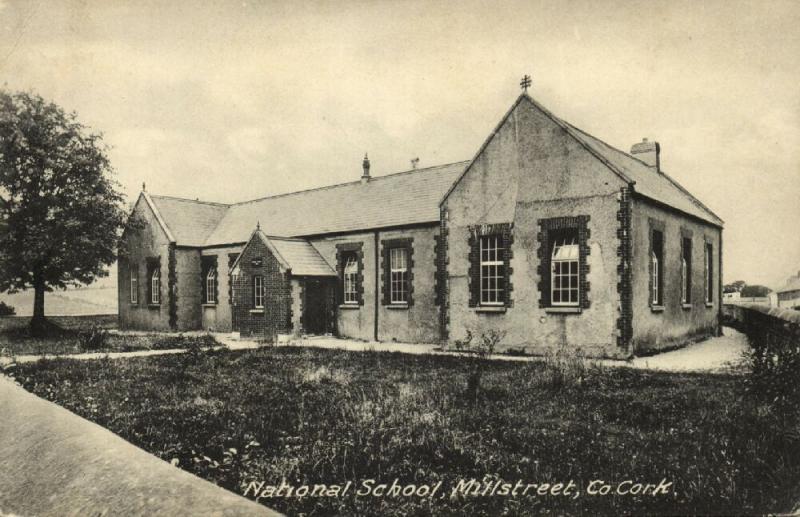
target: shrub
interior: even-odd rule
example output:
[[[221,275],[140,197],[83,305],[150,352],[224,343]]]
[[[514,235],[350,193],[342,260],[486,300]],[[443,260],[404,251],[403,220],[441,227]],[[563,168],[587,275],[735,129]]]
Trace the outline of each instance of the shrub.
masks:
[[[559,392],[582,386],[588,376],[590,368],[580,350],[571,349],[566,346],[562,346],[554,350],[549,351],[544,357],[543,363],[544,367],[537,375],[537,385],[549,390]]]
[[[0,301],[0,316],[8,316],[15,315],[16,313],[15,308],[5,303]]]
[[[93,323],[89,328],[79,332],[78,337],[80,347],[82,351],[89,352],[97,351],[107,348],[109,332],[105,329]]]
[[[763,310],[747,310],[742,328],[746,335],[751,348],[747,354],[749,373],[746,386],[750,393],[773,403],[782,408],[797,408],[800,403],[800,385],[797,381],[800,376],[800,322],[788,318],[784,319],[782,314],[767,313]]]
[[[480,385],[483,374],[488,364],[489,358],[495,351],[497,345],[505,337],[505,333],[491,328],[488,332],[482,332],[479,341],[474,344],[472,342],[474,338],[473,333],[468,329],[464,340],[454,342],[455,347],[459,351],[468,353],[472,355],[468,368],[466,394],[475,401],[480,390]]]

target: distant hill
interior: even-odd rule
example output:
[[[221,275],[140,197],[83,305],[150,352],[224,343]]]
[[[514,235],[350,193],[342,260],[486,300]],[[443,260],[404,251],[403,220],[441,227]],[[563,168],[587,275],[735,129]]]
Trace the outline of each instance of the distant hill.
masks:
[[[118,310],[117,285],[117,272],[116,264],[110,268],[108,277],[102,278],[86,287],[76,288],[70,288],[64,291],[53,291],[45,294],[45,315],[50,316],[64,316],[110,314],[117,314]],[[31,289],[16,294],[0,293],[0,301],[14,307],[18,316],[32,316],[33,309],[34,293]]]

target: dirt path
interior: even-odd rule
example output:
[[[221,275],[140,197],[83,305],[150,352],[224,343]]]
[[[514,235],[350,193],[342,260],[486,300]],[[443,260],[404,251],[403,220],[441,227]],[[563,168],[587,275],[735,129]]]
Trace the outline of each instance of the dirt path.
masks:
[[[606,366],[677,372],[718,372],[735,371],[748,347],[745,336],[733,329],[725,328],[725,336],[712,338],[680,349],[646,357],[635,358],[631,361],[611,360],[606,359],[590,361]],[[330,337],[309,337],[285,342],[276,346],[296,346],[354,351],[373,351],[394,352],[418,355],[430,354],[465,355],[454,352],[442,352],[438,345],[420,344],[368,342]],[[18,363],[34,362],[44,357],[58,357],[81,360],[90,360],[104,358],[119,358],[142,357],[183,353],[183,349],[124,352],[69,354],[56,356],[23,355],[12,358]],[[221,348],[235,350],[259,348],[262,344],[248,339],[235,339],[229,334],[218,333],[213,336],[222,344]],[[541,359],[534,356],[514,356],[497,354],[490,357],[494,360],[527,362]],[[12,362],[10,357],[0,357],[0,365]]]

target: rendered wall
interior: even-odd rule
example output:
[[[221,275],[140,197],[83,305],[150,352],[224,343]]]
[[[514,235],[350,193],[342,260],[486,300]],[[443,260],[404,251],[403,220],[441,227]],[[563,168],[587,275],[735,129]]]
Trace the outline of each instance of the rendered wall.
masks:
[[[230,295],[229,254],[240,254],[242,246],[232,246],[230,247],[203,249],[201,253],[202,257],[211,256],[215,257],[217,261],[217,304],[202,304],[202,313],[201,328],[205,330],[224,332],[232,331],[232,309]],[[201,277],[198,282],[205,281]]]
[[[717,334],[719,329],[720,293],[720,230],[716,227],[659,207],[640,198],[634,198],[632,207],[633,257],[633,346],[636,353],[680,346],[690,341]],[[650,219],[662,222],[664,226],[663,310],[652,310],[650,304]],[[692,277],[691,308],[683,308],[681,302],[681,228],[692,233]],[[713,300],[711,304],[705,304],[704,242],[710,242],[713,247],[714,262],[713,273]]]
[[[627,355],[627,351],[617,345],[617,320],[621,316],[617,269],[618,265],[620,192],[625,183],[529,101],[523,99],[497,131],[446,201],[447,271],[448,340],[463,339],[469,329],[475,336],[492,329],[505,333],[500,349],[517,348],[537,354],[561,345],[582,350],[586,355],[619,357]],[[539,307],[538,238],[540,218],[589,216],[588,295],[590,305],[577,314],[555,313]],[[486,312],[480,307],[469,307],[469,226],[494,223],[512,223],[511,293],[512,305],[503,312]]]
[[[424,226],[377,232],[377,249],[375,232],[367,232],[312,239],[312,244],[335,270],[337,259],[337,244],[361,243],[363,255],[363,305],[338,305],[337,332],[339,336],[371,341],[375,339],[375,319],[377,306],[378,340],[414,343],[431,343],[439,341],[438,318],[438,308],[435,304],[435,283],[436,259],[434,251],[435,237],[438,233],[438,223]],[[408,238],[413,239],[412,265],[413,283],[412,304],[406,308],[389,307],[383,303],[383,292],[381,240]]]
[[[119,325],[120,329],[163,330],[170,330],[168,277],[169,267],[169,241],[146,202],[141,197],[132,214],[144,223],[143,227],[134,232],[126,233],[120,247],[120,258],[118,267]],[[160,304],[152,305],[147,298],[149,282],[146,259],[158,257],[161,268]],[[132,304],[130,300],[130,272],[138,272],[138,303]]]

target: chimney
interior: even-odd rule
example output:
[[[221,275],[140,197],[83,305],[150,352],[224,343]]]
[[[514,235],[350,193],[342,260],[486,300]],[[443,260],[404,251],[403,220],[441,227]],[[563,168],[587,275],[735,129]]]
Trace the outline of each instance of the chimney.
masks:
[[[630,154],[642,161],[657,172],[661,172],[660,167],[660,146],[658,142],[649,142],[647,138],[643,138],[642,142],[634,144],[631,148]]]
[[[370,167],[370,162],[368,157],[366,152],[362,164],[363,168],[363,172],[361,178],[361,183],[367,183],[370,179],[370,173],[369,175]]]

